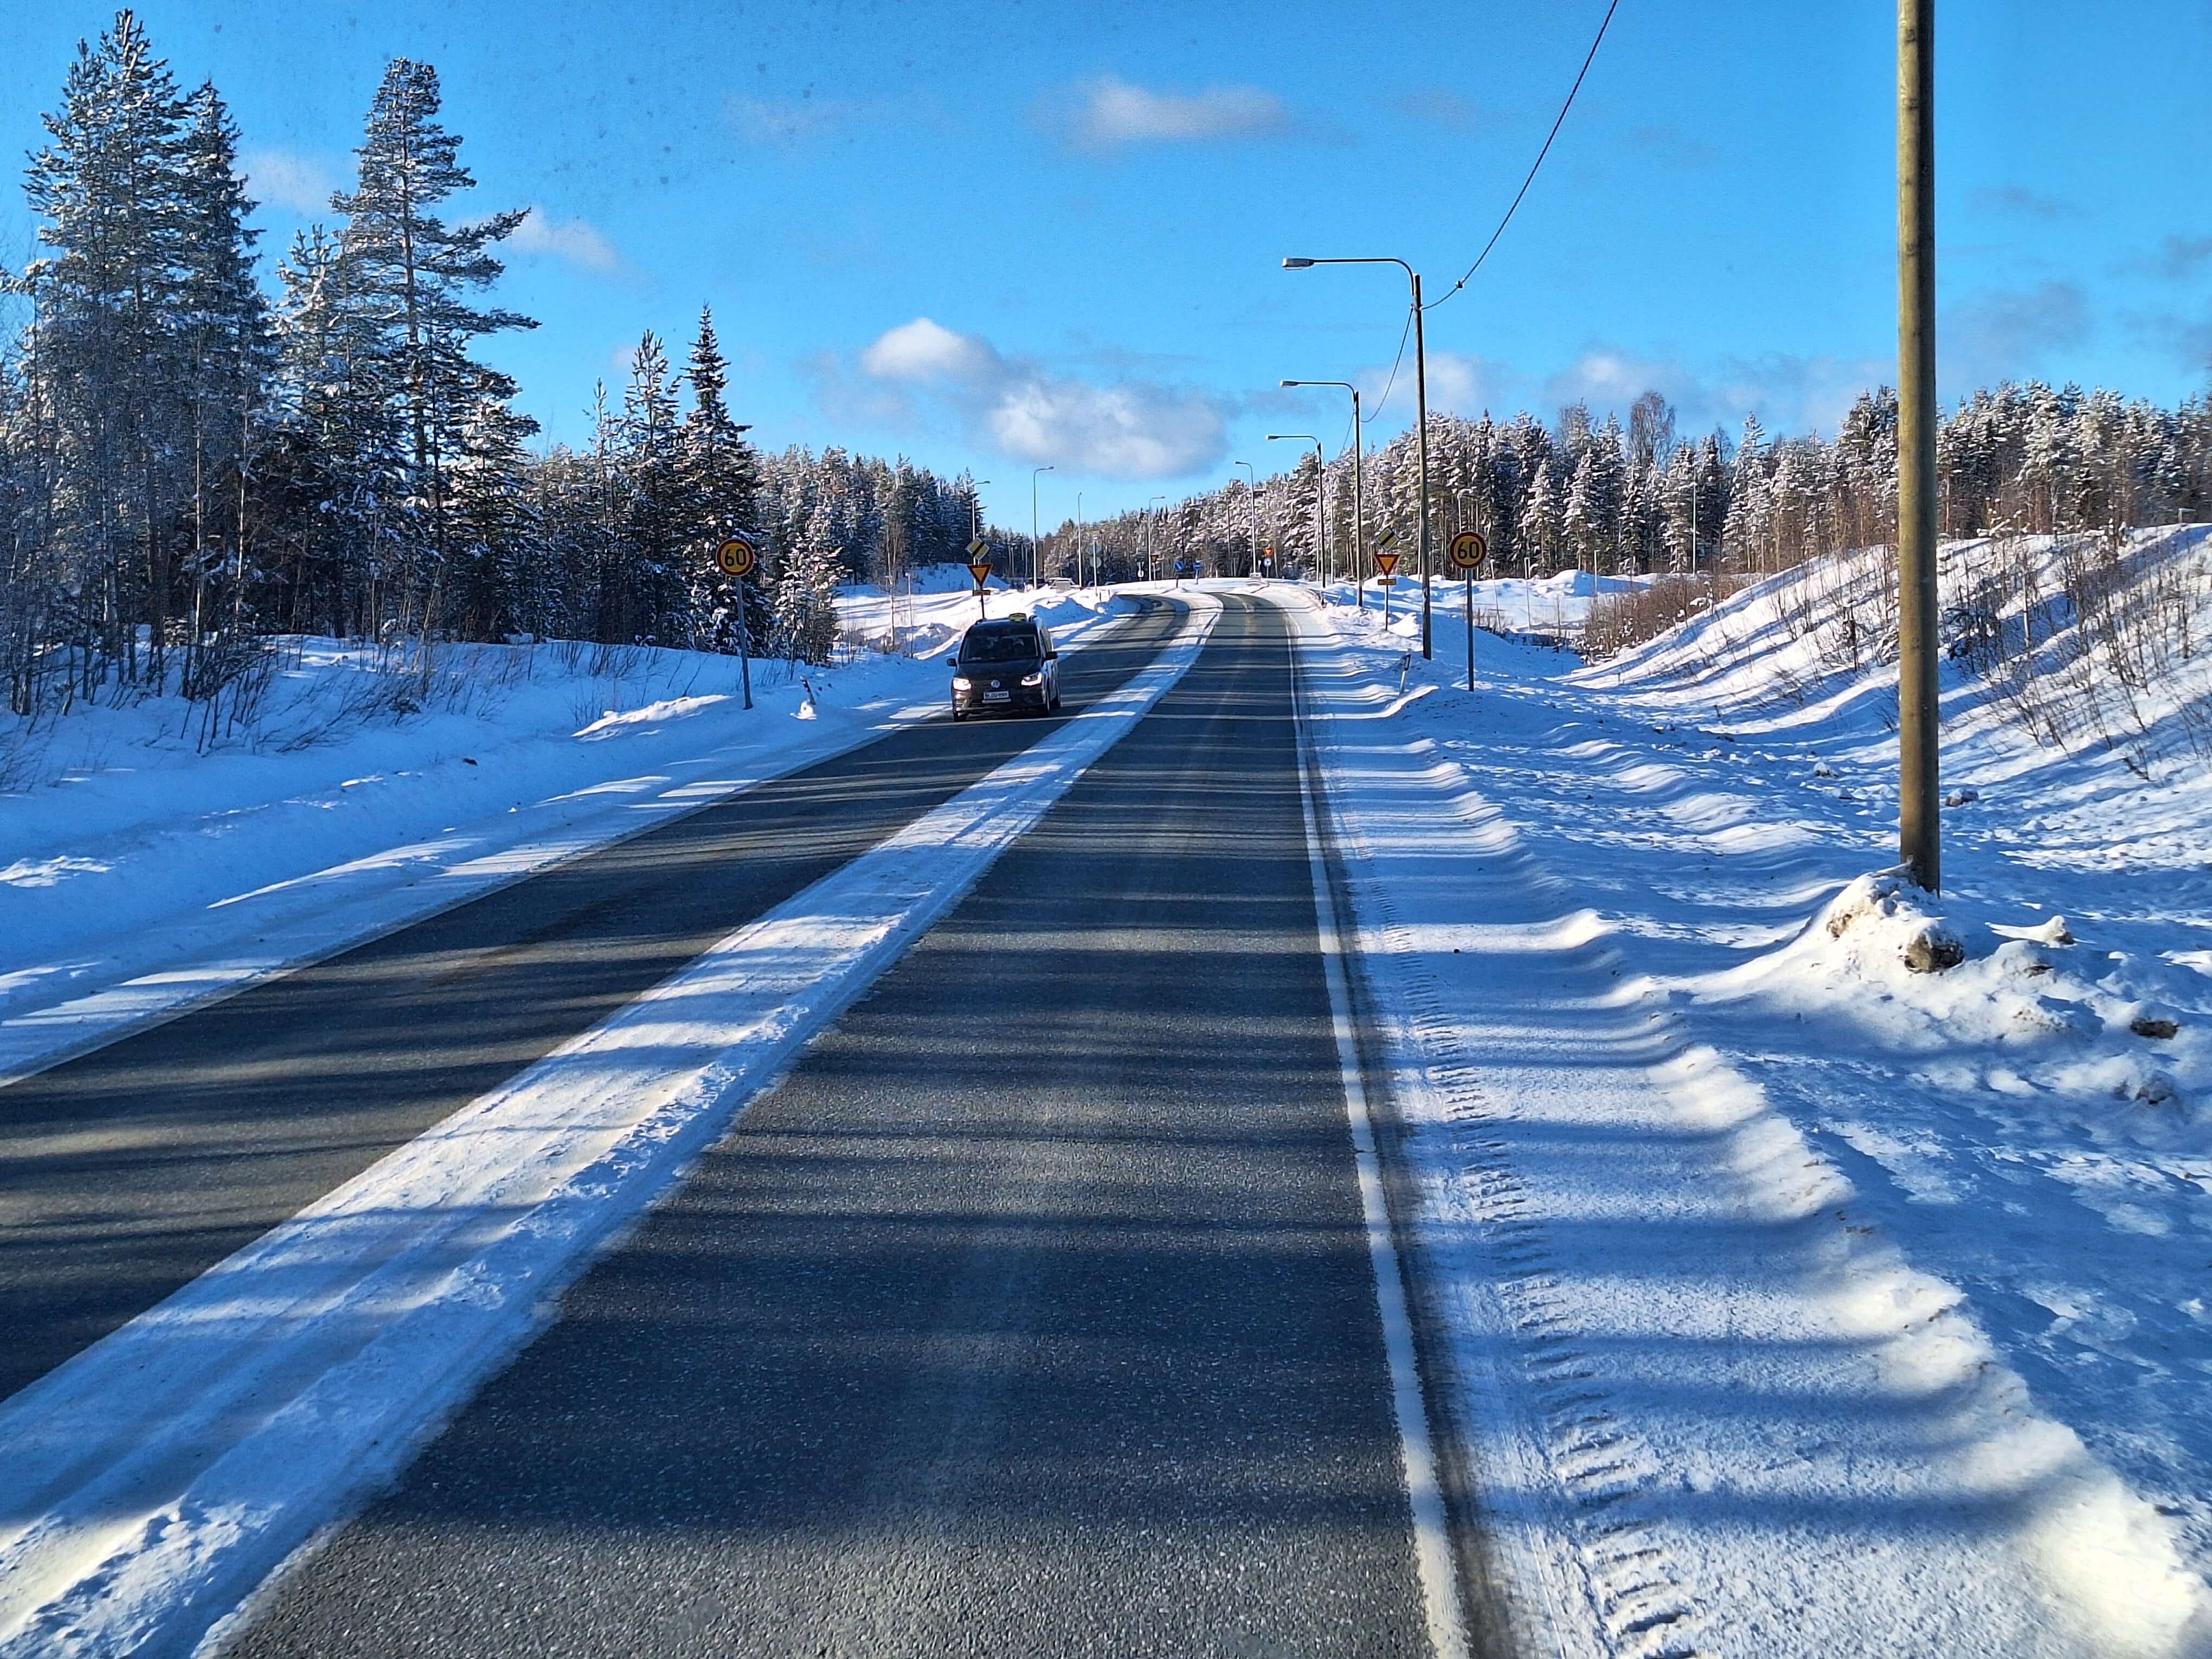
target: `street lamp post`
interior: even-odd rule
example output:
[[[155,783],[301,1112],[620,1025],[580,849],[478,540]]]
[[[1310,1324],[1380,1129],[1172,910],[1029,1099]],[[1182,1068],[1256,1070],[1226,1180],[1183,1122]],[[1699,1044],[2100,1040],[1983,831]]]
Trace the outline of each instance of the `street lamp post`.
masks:
[[[1258,492],[1255,471],[1251,463],[1241,460],[1233,464],[1247,470],[1251,525],[1251,545],[1248,566],[1248,576],[1256,576],[1258,573],[1259,524],[1258,518]]]
[[[1037,508],[1037,477],[1042,471],[1055,470],[1054,466],[1048,465],[1033,469],[1032,480],[1032,531],[1030,587],[1036,587],[1039,579],[1039,544]]]
[[[1327,554],[1326,526],[1326,471],[1323,448],[1320,441],[1312,434],[1267,434],[1268,441],[1301,441],[1315,442],[1317,460],[1316,494],[1318,531],[1316,568],[1316,585],[1324,588]]]
[[[1157,548],[1156,544],[1157,516],[1148,518],[1146,554],[1146,576],[1148,580],[1156,580]],[[1148,514],[1153,503],[1165,501],[1168,498],[1164,494],[1152,496],[1147,503]]]
[[[988,479],[971,480],[970,489],[971,519],[971,542],[980,538],[980,499],[977,492],[981,487],[994,482]]]
[[[1081,508],[1082,505],[1083,492],[1079,490],[1076,494],[1076,511],[1075,514],[1077,563],[1077,579],[1079,585],[1084,581],[1084,524]]]
[[[1352,562],[1357,606],[1364,610],[1364,493],[1362,479],[1363,447],[1361,396],[1357,386],[1343,381],[1283,380],[1280,384],[1285,388],[1331,386],[1342,387],[1351,392],[1354,426],[1354,523],[1352,533]]]
[[[1405,260],[1386,256],[1329,258],[1286,257],[1281,261],[1284,269],[1298,270],[1322,264],[1396,264],[1407,273],[1410,283],[1412,318],[1416,350],[1417,449],[1419,479],[1418,544],[1423,595],[1421,634],[1423,657],[1428,659],[1433,656],[1431,612],[1431,545],[1428,448],[1426,422],[1425,347],[1420,276]]]

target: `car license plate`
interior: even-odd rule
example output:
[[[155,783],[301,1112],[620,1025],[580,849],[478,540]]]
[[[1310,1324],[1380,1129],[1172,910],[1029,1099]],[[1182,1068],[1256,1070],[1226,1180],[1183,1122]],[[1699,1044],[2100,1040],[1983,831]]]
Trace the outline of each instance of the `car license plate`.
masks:
[[[1012,692],[1006,690],[988,690],[982,695],[985,702],[1007,702],[1011,700]]]

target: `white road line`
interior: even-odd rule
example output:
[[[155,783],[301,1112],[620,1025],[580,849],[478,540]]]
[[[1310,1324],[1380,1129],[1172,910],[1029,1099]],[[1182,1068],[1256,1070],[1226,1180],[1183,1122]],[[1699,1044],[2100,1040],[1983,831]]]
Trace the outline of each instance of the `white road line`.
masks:
[[[1429,1638],[1436,1659],[1468,1659],[1467,1637],[1446,1513],[1429,1430],[1399,1257],[1395,1249],[1356,1041],[1343,948],[1318,821],[1319,802],[1304,739],[1305,707],[1296,631],[1286,630],[1291,649],[1294,734],[1297,751],[1305,834],[1319,940],[1387,1356]]]
[[[0,1659],[166,1659],[184,1655],[318,1526],[349,1510],[531,1336],[549,1303],[795,1059],[806,1042],[860,995],[1180,678],[1200,650],[1220,608],[1197,598],[1187,625],[1152,664],[957,796],[718,944],[683,970],[181,1288],[155,1307],[0,1404]]]

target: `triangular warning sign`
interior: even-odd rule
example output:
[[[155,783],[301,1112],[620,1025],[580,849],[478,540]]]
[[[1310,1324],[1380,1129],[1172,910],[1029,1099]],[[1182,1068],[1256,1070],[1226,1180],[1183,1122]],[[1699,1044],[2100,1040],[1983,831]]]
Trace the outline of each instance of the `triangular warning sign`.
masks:
[[[1401,556],[1394,552],[1378,552],[1374,555],[1375,562],[1380,574],[1386,578],[1391,577]]]
[[[978,560],[967,567],[978,586],[983,586],[991,572],[992,567],[988,561]]]

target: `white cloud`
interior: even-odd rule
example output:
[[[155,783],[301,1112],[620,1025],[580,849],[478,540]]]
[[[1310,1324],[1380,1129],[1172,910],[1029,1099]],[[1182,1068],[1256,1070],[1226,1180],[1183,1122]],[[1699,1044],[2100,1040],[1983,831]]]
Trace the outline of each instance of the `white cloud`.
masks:
[[[271,149],[249,149],[241,153],[239,164],[254,199],[307,216],[328,214],[331,195],[341,186],[334,170],[319,159]]]
[[[1000,365],[998,355],[985,341],[948,330],[925,316],[887,331],[861,354],[861,366],[866,372],[881,379],[922,381],[946,377],[969,380],[988,375]]]
[[[621,270],[623,261],[618,250],[600,231],[581,219],[562,221],[552,218],[543,207],[532,205],[504,244],[516,252],[552,257],[599,274],[612,274]]]
[[[1089,82],[1039,108],[1040,118],[1079,148],[1108,151],[1139,144],[1212,142],[1281,132],[1292,125],[1287,108],[1275,94],[1252,86],[1218,86],[1191,94],[1156,92],[1109,75]]]
[[[1010,459],[1121,479],[1174,478],[1216,464],[1227,447],[1221,402],[1204,392],[1127,377],[1103,386],[1049,371],[1030,360],[1006,356],[980,336],[961,334],[923,317],[888,330],[859,355],[860,368],[877,385],[855,388],[832,380],[828,389],[842,410],[866,411],[877,418],[916,414],[909,394],[917,394],[952,410],[970,433]]]

